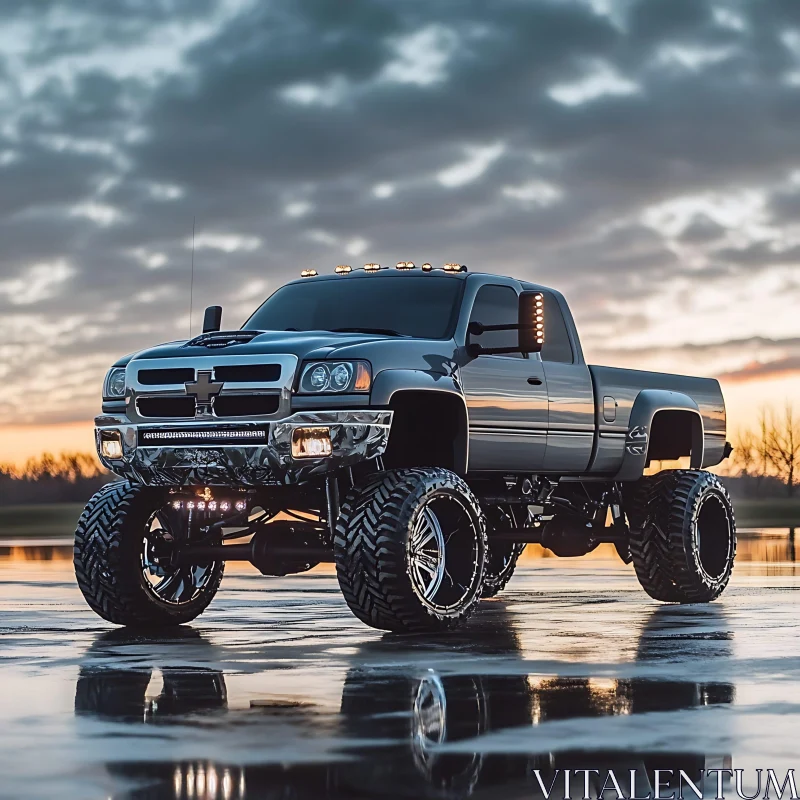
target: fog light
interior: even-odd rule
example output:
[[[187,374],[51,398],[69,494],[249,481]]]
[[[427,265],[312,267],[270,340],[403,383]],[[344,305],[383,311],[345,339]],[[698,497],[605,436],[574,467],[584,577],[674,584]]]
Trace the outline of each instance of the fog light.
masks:
[[[318,458],[329,457],[332,452],[332,447],[329,427],[298,427],[292,431],[292,458]]]
[[[109,459],[121,459],[123,455],[121,436],[118,431],[108,431],[106,432],[101,432],[101,452],[103,456]]]

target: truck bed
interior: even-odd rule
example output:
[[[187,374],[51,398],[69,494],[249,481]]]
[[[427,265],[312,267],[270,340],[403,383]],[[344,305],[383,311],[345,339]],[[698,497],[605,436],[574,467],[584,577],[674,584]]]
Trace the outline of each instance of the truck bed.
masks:
[[[618,467],[622,459],[625,443],[625,437],[629,429],[633,404],[640,391],[650,389],[677,392],[687,395],[696,403],[702,419],[704,432],[704,451],[703,466],[709,466],[719,463],[723,456],[726,437],[726,419],[724,401],[718,380],[672,374],[594,365],[588,365],[593,387],[597,436],[595,455],[592,462],[592,472],[612,471]]]

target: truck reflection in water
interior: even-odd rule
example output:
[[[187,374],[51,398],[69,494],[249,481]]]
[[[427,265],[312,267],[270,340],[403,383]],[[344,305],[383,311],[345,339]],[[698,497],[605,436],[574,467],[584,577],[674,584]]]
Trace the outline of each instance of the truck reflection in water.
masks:
[[[380,666],[357,666],[347,672],[335,728],[339,744],[327,762],[236,765],[235,755],[216,762],[118,760],[105,766],[121,790],[114,798],[192,800],[263,798],[313,799],[367,797],[395,798],[542,797],[533,770],[537,769],[547,787],[562,770],[599,769],[601,782],[612,768],[627,792],[630,770],[635,768],[637,796],[652,790],[655,769],[681,770],[701,786],[701,769],[730,766],[730,758],[694,752],[634,752],[624,749],[565,750],[563,733],[556,752],[538,752],[524,741],[532,726],[623,715],[678,711],[733,702],[735,689],[729,683],[536,676],[525,674],[447,674],[436,670],[403,668],[393,654],[408,653],[408,644],[388,638],[365,647],[359,655],[369,662],[376,652],[387,657]],[[214,669],[169,667],[160,670],[163,687],[155,699],[146,696],[152,669],[82,668],[76,688],[75,713],[130,726],[165,725],[165,748],[172,737],[182,736],[176,726],[195,725],[224,717],[228,725],[247,725],[253,745],[258,743],[258,713],[273,725],[276,713],[315,728],[313,706],[262,705],[246,710],[228,709],[224,673]],[[655,661],[673,655],[680,643],[662,635],[670,624],[668,607],[655,612],[641,634],[637,661]],[[461,653],[513,655],[516,641],[510,626],[480,643],[454,637],[453,646]],[[583,795],[583,775],[573,777],[573,797]],[[717,653],[730,647],[725,638],[712,642]],[[555,795],[563,796],[563,777],[558,777]],[[663,783],[662,794],[668,796],[676,786]],[[190,631],[194,648],[203,639]],[[696,651],[697,641],[684,644]]]

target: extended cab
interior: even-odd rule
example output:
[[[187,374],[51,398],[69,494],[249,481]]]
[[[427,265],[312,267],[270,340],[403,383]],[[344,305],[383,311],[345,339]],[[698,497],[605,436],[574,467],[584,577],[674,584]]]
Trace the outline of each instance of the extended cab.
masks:
[[[212,601],[227,560],[249,560],[267,576],[301,572],[322,561],[335,561],[342,594],[359,620],[390,631],[453,628],[471,613],[479,600],[504,588],[526,543],[537,542],[564,556],[585,554],[602,542],[612,542],[651,596],[663,601],[706,602],[721,594],[729,579],[735,555],[735,524],[728,496],[717,478],[703,470],[727,457],[724,402],[718,382],[708,379],[587,365],[569,306],[556,290],[512,278],[472,272],[454,263],[438,269],[401,262],[391,271],[372,264],[319,277],[314,271],[278,289],[238,331],[219,331],[221,308],[208,308],[202,335],[148,349],[119,360],[104,380],[102,415],[96,418],[97,450],[104,465],[125,480],[106,485],[88,504],[76,531],[75,565],[79,584],[92,608],[111,622],[135,625],[177,624],[196,617]],[[689,467],[650,475],[661,462],[682,460]]]

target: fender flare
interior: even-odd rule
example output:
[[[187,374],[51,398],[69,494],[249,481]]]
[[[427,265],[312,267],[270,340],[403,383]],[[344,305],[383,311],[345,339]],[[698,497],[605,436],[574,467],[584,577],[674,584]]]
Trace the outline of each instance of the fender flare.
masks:
[[[406,369],[391,369],[378,372],[373,381],[371,396],[371,406],[376,407],[381,406],[388,407],[395,394],[411,391],[415,392],[426,391],[451,396],[458,399],[461,417],[458,428],[459,432],[454,445],[455,473],[464,476],[467,471],[469,442],[469,426],[466,402],[462,388],[457,376],[439,374],[422,370]]]
[[[638,393],[632,407],[625,442],[622,464],[614,479],[618,481],[635,481],[642,477],[646,465],[653,419],[659,411],[689,411],[693,416],[691,447],[691,469],[698,469],[702,468],[704,449],[704,430],[701,413],[696,402],[686,394],[667,390],[645,389]]]

